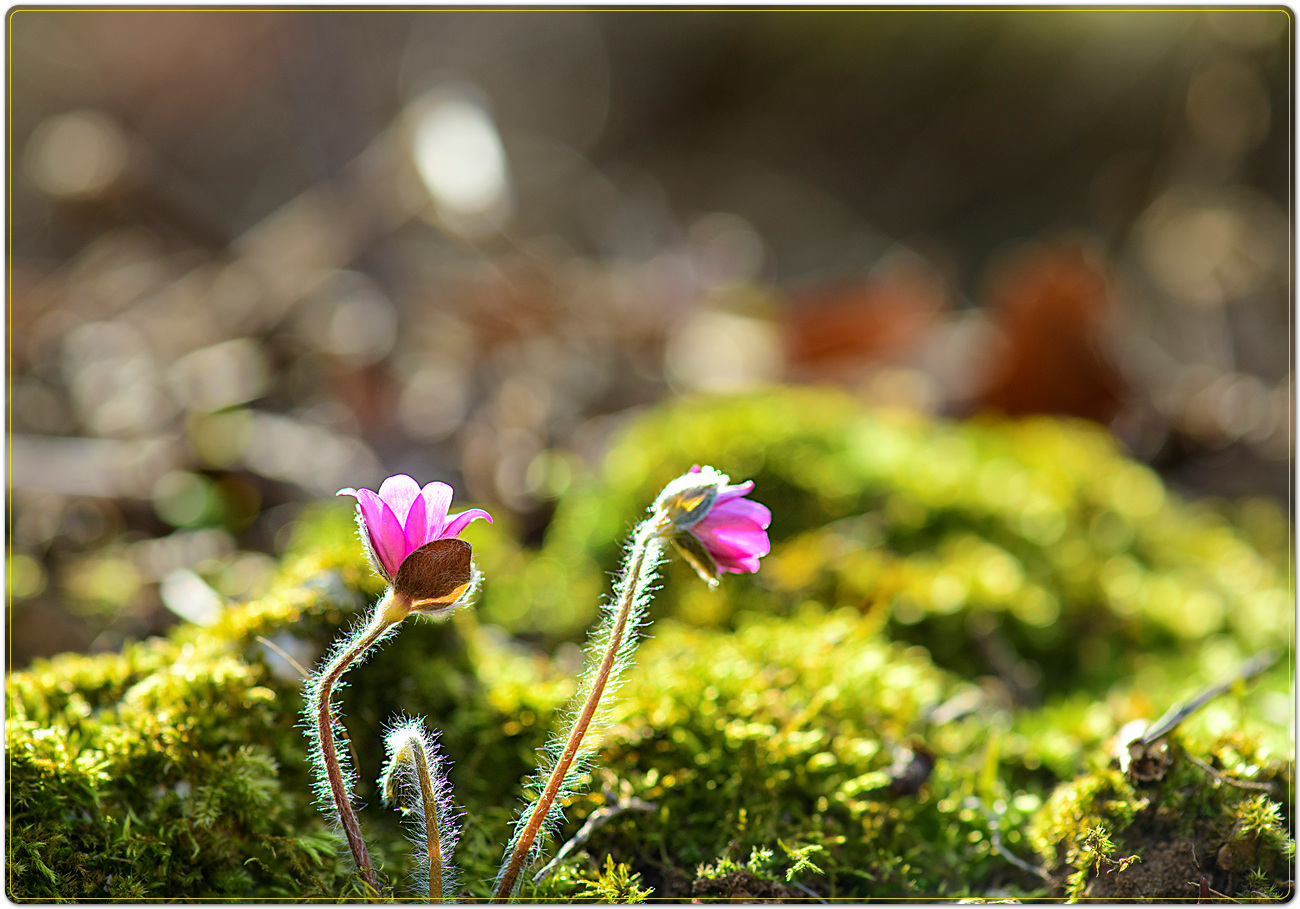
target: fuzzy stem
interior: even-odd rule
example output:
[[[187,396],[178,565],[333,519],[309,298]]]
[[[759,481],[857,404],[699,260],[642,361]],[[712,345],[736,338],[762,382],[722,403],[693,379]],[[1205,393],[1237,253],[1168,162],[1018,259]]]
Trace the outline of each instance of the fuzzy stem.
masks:
[[[379,884],[356,817],[350,802],[350,796],[338,759],[334,737],[334,719],[331,701],[332,689],[349,666],[381,637],[393,623],[384,617],[382,609],[377,609],[370,623],[352,645],[334,658],[323,671],[315,688],[315,720],[320,743],[321,756],[327,775],[331,794],[350,849],[363,880],[377,896],[380,892]]]
[[[443,878],[440,831],[437,800],[435,796],[426,753],[421,738],[416,737],[413,742],[413,754],[423,802],[429,878],[429,903],[443,903]]]
[[[659,530],[655,521],[645,521],[638,529],[617,612],[609,634],[609,641],[602,661],[593,679],[588,696],[574,724],[562,753],[551,773],[545,788],[537,802],[505,868],[492,899],[495,904],[509,902],[516,882],[535,839],[577,754],[608,683],[621,646],[628,619],[641,587],[639,577]]]

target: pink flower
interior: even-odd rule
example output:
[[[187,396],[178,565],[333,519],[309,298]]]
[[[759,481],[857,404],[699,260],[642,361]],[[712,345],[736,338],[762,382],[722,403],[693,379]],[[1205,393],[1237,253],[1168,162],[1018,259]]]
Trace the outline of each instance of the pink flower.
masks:
[[[766,531],[771,519],[770,511],[763,505],[743,497],[753,489],[752,481],[729,486],[729,478],[712,467],[697,467],[666,485],[655,504],[663,533],[711,587],[716,585],[720,574],[755,572],[759,567],[759,559],[770,551],[770,544]]]
[[[393,583],[402,564],[409,555],[432,541],[455,538],[473,520],[483,518],[491,522],[492,518],[485,510],[474,508],[452,516],[447,513],[454,493],[448,484],[434,481],[421,488],[415,480],[405,475],[396,475],[384,480],[377,493],[368,489],[343,488],[336,494],[354,496],[358,501],[358,510],[372,562],[387,582]]]
[[[741,484],[719,486],[717,496],[707,514],[687,530],[698,539],[721,572],[744,573],[756,572],[759,567],[759,559],[770,551],[770,543],[766,531],[772,517],[769,509],[757,502],[744,498],[754,487],[752,480]],[[692,467],[692,473],[700,473],[700,467]]]

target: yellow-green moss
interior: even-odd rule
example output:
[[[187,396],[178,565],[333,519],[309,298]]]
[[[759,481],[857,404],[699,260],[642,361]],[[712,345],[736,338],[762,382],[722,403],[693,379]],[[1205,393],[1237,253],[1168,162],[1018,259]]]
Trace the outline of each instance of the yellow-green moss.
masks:
[[[1100,690],[1134,670],[1136,654],[1194,648],[1208,635],[1227,635],[1244,654],[1292,636],[1286,522],[1270,503],[1254,501],[1233,506],[1187,505],[1169,494],[1151,469],[1123,457],[1110,436],[1094,424],[1041,418],[1018,421],[937,422],[909,413],[867,411],[846,395],[814,389],[781,389],[748,397],[694,400],[652,411],[633,424],[612,446],[599,474],[576,486],[560,503],[540,554],[516,578],[486,587],[483,608],[486,620],[555,642],[587,626],[595,615],[595,596],[616,564],[627,527],[664,482],[692,463],[710,463],[736,477],[754,478],[758,497],[772,508],[773,549],[756,584],[730,584],[720,596],[686,583],[672,584],[652,607],[654,616],[675,614],[701,625],[725,624],[740,609],[788,613],[805,600],[856,607],[896,637],[925,645],[940,664],[967,675],[988,669],[973,639],[1004,641],[1026,660],[1033,682],[1049,691]],[[1229,524],[1226,513],[1242,516],[1250,531]]]
[[[1173,762],[1161,780],[1128,780],[1117,762],[1058,786],[1030,826],[1030,840],[1068,899],[1145,901],[1196,900],[1202,877],[1212,891],[1250,902],[1261,896],[1276,900],[1289,895],[1294,885],[1294,840],[1289,836],[1294,787],[1294,759],[1261,759],[1250,741],[1234,734],[1221,740],[1202,753],[1177,736],[1171,747]]]
[[[467,825],[457,853],[471,894],[485,898],[538,747],[573,690],[576,649],[629,529],[665,479],[699,462],[757,482],[755,497],[771,507],[774,548],[757,577],[729,577],[712,593],[681,565],[671,565],[653,607],[657,618],[623,687],[586,795],[570,800],[565,839],[610,797],[638,797],[656,807],[617,814],[539,884],[524,884],[523,900],[683,899],[807,899],[1065,897],[1071,881],[1089,895],[1175,864],[1189,842],[1216,891],[1281,896],[1291,882],[1291,658],[1203,708],[1176,733],[1178,758],[1163,782],[1136,788],[1110,767],[1110,740],[1127,720],[1157,716],[1260,646],[1291,638],[1285,521],[1260,502],[1216,509],[1179,503],[1146,468],[1124,459],[1100,429],[1048,420],[949,424],[867,411],[838,393],[786,390],[738,400],[701,400],[648,413],[616,441],[602,471],[563,498],[542,549],[521,548],[504,524],[476,523],[465,533],[487,578],[481,607],[445,624],[415,623],[352,675],[340,701],[360,775],[361,821],[385,879],[405,896],[409,857],[397,814],[381,810],[373,782],[383,764],[382,725],[397,713],[421,716],[438,729]],[[347,507],[331,503],[308,511],[272,589],[205,628],[188,626],[113,654],[44,660],[7,678],[8,894],[16,900],[200,899],[329,900],[362,898],[340,845],[311,801],[298,674],[264,640],[310,664],[381,590],[362,560]],[[1107,864],[1133,855],[1141,858],[1120,872]]]

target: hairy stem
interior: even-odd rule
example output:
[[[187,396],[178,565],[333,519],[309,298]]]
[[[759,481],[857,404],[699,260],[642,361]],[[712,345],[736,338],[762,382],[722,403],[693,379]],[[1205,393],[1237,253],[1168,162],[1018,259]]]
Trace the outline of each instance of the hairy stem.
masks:
[[[393,623],[384,619],[377,610],[376,616],[352,645],[336,656],[324,669],[315,688],[315,722],[320,743],[321,757],[327,776],[331,795],[350,849],[363,880],[377,896],[380,892],[379,884],[356,817],[351,805],[351,798],[338,759],[334,736],[334,716],[331,702],[332,690],[338,680],[354,661],[380,638]]]
[[[443,875],[438,806],[429,769],[429,764],[422,740],[418,736],[413,743],[413,754],[423,802],[429,877],[429,903],[443,903]]]
[[[649,520],[638,528],[617,611],[610,630],[608,643],[602,661],[593,678],[588,696],[573,726],[559,759],[552,770],[543,792],[537,801],[498,882],[492,901],[496,903],[509,902],[526,859],[570,768],[576,757],[611,676],[623,641],[629,616],[641,588],[640,577],[656,534],[656,527]]]

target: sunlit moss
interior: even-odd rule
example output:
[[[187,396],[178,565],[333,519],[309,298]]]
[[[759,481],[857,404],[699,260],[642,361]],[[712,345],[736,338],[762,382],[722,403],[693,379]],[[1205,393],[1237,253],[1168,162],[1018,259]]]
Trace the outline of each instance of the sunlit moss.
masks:
[[[1250,546],[1249,537],[1205,505],[1188,506],[1168,494],[1152,470],[1124,458],[1106,432],[1083,422],[1055,420],[936,422],[914,415],[866,410],[844,394],[810,389],[781,389],[746,398],[698,399],[656,410],[630,426],[610,450],[599,475],[580,482],[562,499],[540,555],[561,570],[520,589],[509,582],[485,588],[485,609],[512,629],[557,639],[576,635],[594,616],[594,600],[568,592],[594,592],[616,563],[626,523],[664,481],[691,463],[705,462],[756,482],[756,496],[772,507],[774,548],[757,585],[732,585],[724,594],[730,603],[703,609],[686,586],[671,586],[655,605],[656,615],[678,614],[702,623],[724,622],[743,608],[784,612],[810,597],[892,614],[894,632],[929,647],[941,664],[964,672],[980,669],[954,629],[968,611],[995,613],[997,635],[1042,669],[1042,685],[1049,690],[1084,684],[1099,690],[1133,669],[1130,647],[1184,649],[1206,635],[1227,631],[1249,649],[1289,636],[1292,620],[1283,562]],[[1278,542],[1277,514],[1257,500],[1244,510],[1261,538]],[[528,601],[529,610],[498,605],[498,597]]]
[[[1117,762],[1059,786],[1029,826],[1029,839],[1056,882],[1060,894],[1070,901],[1143,901],[1196,900],[1200,879],[1214,892],[1250,902],[1260,894],[1274,900],[1286,897],[1294,883],[1294,848],[1289,807],[1294,778],[1294,761],[1269,760],[1258,754],[1246,738],[1232,734],[1204,751],[1177,738],[1172,746],[1173,762],[1164,777],[1146,782],[1127,779]]]
[[[614,798],[639,797],[654,809],[620,812],[521,898],[541,901],[810,899],[1064,897],[1074,890],[1089,897],[1158,868],[1184,872],[1179,836],[1190,837],[1216,891],[1284,896],[1294,862],[1288,831],[1293,772],[1290,659],[1204,705],[1177,730],[1178,757],[1164,781],[1136,786],[1110,765],[1117,730],[1132,719],[1150,719],[1291,633],[1285,522],[1264,503],[1218,508],[1182,504],[1097,428],[1048,420],[954,424],[868,411],[842,394],[803,390],[664,407],[631,424],[597,475],[570,483],[542,548],[521,547],[504,517],[466,530],[486,580],[481,604],[443,624],[415,622],[352,676],[340,699],[360,775],[361,820],[384,878],[399,885],[412,869],[397,817],[377,807],[384,723],[398,713],[426,717],[452,762],[451,782],[468,818],[457,853],[470,895],[486,898],[527,773],[574,687],[580,638],[631,526],[664,480],[699,462],[757,481],[755,497],[772,508],[774,549],[756,576],[732,577],[708,592],[683,564],[669,564],[651,628],[604,734],[588,793],[570,801],[563,840]],[[360,899],[364,895],[311,796],[297,671],[275,648],[308,665],[383,587],[363,560],[348,507],[332,502],[306,512],[269,588],[205,628],[189,625],[113,654],[56,656],[6,678],[10,896],[19,899]],[[1120,873],[1105,862],[1140,856]]]

